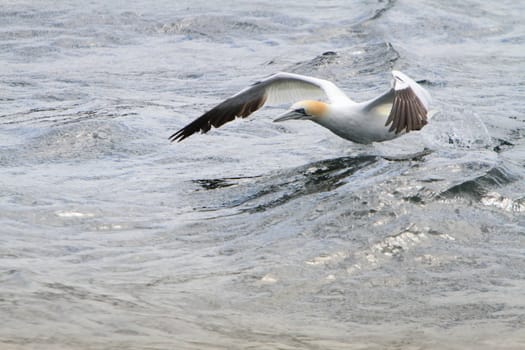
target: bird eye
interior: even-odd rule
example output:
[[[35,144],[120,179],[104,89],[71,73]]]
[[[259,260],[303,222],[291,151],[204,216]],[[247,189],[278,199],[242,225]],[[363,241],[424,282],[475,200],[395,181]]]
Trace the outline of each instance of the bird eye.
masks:
[[[299,108],[295,110],[296,113],[304,115],[307,115],[305,108]]]

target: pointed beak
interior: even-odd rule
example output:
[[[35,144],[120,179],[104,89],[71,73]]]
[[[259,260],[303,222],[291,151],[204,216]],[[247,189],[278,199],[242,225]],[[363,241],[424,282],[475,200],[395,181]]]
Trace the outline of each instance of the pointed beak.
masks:
[[[298,113],[298,112],[294,110],[290,110],[278,116],[273,122],[280,122],[288,120],[307,120],[311,119],[311,117],[302,113]]]

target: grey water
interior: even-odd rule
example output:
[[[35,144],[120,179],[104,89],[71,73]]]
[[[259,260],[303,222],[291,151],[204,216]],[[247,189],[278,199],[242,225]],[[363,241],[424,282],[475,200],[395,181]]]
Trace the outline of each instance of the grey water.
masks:
[[[322,2],[272,1],[55,1],[3,0],[0,7],[0,349],[525,349],[525,6],[524,1],[336,0]],[[399,69],[422,83],[433,96],[433,118],[425,129],[385,143],[362,146],[343,140],[311,122],[271,123],[286,106],[265,108],[253,116],[172,145],[167,137],[221,100],[271,73],[289,71],[333,80],[357,101],[374,97],[389,88],[390,69]]]

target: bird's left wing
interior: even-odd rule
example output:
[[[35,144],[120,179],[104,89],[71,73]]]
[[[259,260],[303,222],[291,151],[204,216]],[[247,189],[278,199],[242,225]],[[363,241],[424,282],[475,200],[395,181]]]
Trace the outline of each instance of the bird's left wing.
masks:
[[[326,98],[332,102],[343,99],[348,99],[344,93],[334,84],[326,80],[295,74],[282,72],[273,75],[263,80],[258,82],[234,95],[225,100],[186,126],[169,137],[170,141],[181,141],[199,131],[205,133],[210,130],[212,126],[217,128],[228,122],[233,120],[237,117],[245,118],[266,104],[279,104],[289,102],[294,102],[298,99],[305,99]]]

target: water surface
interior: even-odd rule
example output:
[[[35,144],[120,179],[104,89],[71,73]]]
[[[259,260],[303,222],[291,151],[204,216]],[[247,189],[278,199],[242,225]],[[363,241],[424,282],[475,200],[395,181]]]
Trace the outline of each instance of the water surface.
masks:
[[[524,21],[525,6],[519,2],[445,1],[329,1],[321,3],[227,1],[220,5],[204,1],[93,1],[84,4],[64,1],[4,1],[0,6],[0,341],[1,349],[521,349],[525,347],[525,194]],[[436,115],[425,129],[386,143],[364,146],[342,140],[315,124],[303,122],[271,123],[282,108],[267,108],[252,117],[171,146],[168,136],[226,97],[269,74],[284,70],[333,80],[357,101],[370,98],[388,89],[392,67],[420,80],[433,96]]]

